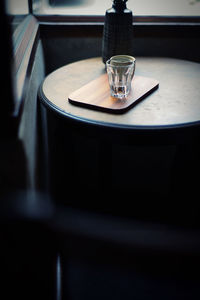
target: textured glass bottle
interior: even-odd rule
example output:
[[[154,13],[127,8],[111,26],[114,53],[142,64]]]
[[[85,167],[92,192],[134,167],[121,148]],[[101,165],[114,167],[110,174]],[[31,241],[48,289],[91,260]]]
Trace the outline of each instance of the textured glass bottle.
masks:
[[[132,22],[132,11],[126,8],[126,4],[127,0],[114,0],[112,7],[106,11],[104,29],[103,33],[102,52],[102,57],[104,64],[111,57],[115,55],[133,55],[132,44],[133,31]]]

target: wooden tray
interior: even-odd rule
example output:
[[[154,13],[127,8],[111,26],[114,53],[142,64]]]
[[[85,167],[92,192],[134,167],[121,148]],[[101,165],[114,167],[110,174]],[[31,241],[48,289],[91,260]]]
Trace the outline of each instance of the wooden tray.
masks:
[[[159,84],[157,80],[150,78],[138,76],[134,76],[132,83],[132,88],[130,93],[127,98],[119,99],[110,96],[110,89],[108,81],[108,77],[106,73],[101,76],[85,85],[79,89],[74,92],[70,94],[68,99],[70,103],[76,105],[93,109],[113,113],[123,113],[135,105],[156,89],[158,88]]]

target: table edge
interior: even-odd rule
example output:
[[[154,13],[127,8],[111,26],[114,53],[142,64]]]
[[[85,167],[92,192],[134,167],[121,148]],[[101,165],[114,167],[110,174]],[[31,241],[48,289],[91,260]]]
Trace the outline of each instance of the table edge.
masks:
[[[52,111],[62,117],[66,117],[70,119],[70,120],[77,121],[81,123],[85,123],[96,126],[113,128],[120,129],[138,130],[142,131],[143,130],[148,131],[155,130],[159,130],[165,131],[163,130],[179,129],[188,128],[198,126],[200,126],[200,120],[192,122],[163,125],[135,125],[121,124],[98,121],[91,120],[83,117],[76,116],[65,111],[61,109],[50,101],[48,99],[45,95],[43,91],[43,84],[45,80],[45,78],[42,83],[40,85],[38,91],[38,96],[41,102],[42,103]]]

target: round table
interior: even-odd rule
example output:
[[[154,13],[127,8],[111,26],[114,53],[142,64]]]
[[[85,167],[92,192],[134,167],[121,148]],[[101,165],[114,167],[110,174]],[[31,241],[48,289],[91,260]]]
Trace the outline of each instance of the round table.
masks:
[[[81,189],[76,189],[77,185],[83,190],[88,184],[88,190],[92,190],[91,186],[95,186],[95,192],[102,190],[106,191],[108,187],[114,184],[114,190],[118,196],[118,189],[122,188],[122,194],[133,189],[136,197],[140,197],[141,192],[145,192],[145,196],[151,195],[150,190],[154,192],[159,190],[159,197],[169,199],[175,191],[176,196],[190,194],[190,192],[196,193],[194,186],[196,178],[195,173],[199,169],[200,105],[200,64],[172,58],[136,57],[136,75],[154,78],[159,81],[159,88],[145,98],[135,106],[122,114],[113,114],[76,106],[68,102],[69,94],[106,72],[101,58],[93,58],[71,63],[56,70],[46,77],[39,90],[39,96],[47,115],[48,140],[48,148],[51,166],[52,179],[50,185],[53,186],[56,181],[55,194],[60,189],[62,195],[65,190],[66,179],[74,188],[72,193],[76,190],[78,194]],[[79,135],[78,142],[74,142],[74,132]],[[95,152],[98,152],[98,164],[95,159]],[[129,144],[136,146],[128,151]],[[85,141],[89,136],[90,142],[86,145]],[[90,169],[86,175],[86,168]],[[120,147],[116,146],[119,141]],[[183,190],[187,186],[187,191]]]
[[[92,58],[72,63],[58,69],[46,77],[41,88],[41,96],[45,103],[52,109],[68,118],[74,119],[85,122],[93,123],[101,125],[121,127],[154,128],[178,127],[186,125],[199,125],[200,119],[200,65],[197,63],[177,59],[167,58],[138,57],[136,63],[136,75],[151,77],[157,79],[160,83],[159,88],[134,107],[125,113],[119,115],[95,111],[90,109],[74,106],[68,102],[68,95],[105,72],[105,67],[100,58]]]

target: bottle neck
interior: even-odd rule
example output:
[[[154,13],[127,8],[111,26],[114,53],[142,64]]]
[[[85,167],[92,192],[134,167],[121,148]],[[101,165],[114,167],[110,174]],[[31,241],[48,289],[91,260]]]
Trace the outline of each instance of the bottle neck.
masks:
[[[121,11],[127,8],[126,5],[126,3],[127,1],[120,0],[122,1],[118,0],[114,0],[113,3],[112,7],[116,10],[119,11]]]

